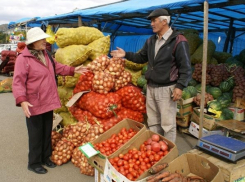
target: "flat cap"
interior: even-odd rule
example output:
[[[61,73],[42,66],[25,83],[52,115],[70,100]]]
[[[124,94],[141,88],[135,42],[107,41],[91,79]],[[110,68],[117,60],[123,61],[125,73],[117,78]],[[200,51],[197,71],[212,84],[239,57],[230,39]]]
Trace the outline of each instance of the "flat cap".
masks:
[[[148,17],[147,18],[147,19],[151,19],[153,17],[166,16],[170,16],[167,10],[165,9],[157,9],[153,11],[152,11]]]

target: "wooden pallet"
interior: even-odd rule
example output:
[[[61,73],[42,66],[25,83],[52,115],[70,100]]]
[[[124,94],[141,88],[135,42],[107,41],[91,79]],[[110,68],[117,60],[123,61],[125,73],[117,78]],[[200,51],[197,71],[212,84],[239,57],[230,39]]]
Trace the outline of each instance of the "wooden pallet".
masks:
[[[227,162],[212,156],[208,154],[201,150],[195,149],[191,150],[190,149],[189,153],[193,153],[201,156],[208,159],[210,161],[216,165],[220,168],[224,178],[225,182],[236,182],[245,180],[245,159],[238,160],[236,163]]]

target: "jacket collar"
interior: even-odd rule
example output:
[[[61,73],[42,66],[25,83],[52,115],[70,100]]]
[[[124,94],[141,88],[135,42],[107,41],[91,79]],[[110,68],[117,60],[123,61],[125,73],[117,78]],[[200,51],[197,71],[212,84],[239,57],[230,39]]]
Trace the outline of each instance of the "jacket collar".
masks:
[[[25,57],[34,57],[36,56],[32,55],[27,47],[27,45],[22,52],[21,50],[21,54]],[[45,55],[45,54],[43,51],[44,55]]]

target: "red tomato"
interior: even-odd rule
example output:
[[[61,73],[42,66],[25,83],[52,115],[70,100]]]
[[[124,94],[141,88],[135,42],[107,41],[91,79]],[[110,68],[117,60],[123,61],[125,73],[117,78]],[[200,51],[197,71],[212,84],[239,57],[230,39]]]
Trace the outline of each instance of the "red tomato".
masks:
[[[144,158],[144,162],[147,163],[149,163],[149,158],[145,157],[147,158]]]
[[[165,151],[164,152],[164,156],[168,154],[170,152],[167,150]]]
[[[127,161],[129,160],[129,155],[127,154],[126,153],[123,157],[124,160]]]
[[[127,179],[128,179],[132,181],[134,178],[132,174],[130,173],[129,173],[126,175]]]
[[[119,157],[115,157],[114,160],[116,163],[119,161]]]
[[[129,164],[124,164],[124,169],[127,170],[129,169]]]
[[[146,155],[148,157],[152,154],[151,151],[152,150],[147,150]]]
[[[151,146],[153,151],[155,152],[159,152],[160,150],[160,144],[158,143],[153,143],[155,144],[151,144],[153,145]]]
[[[120,153],[118,157],[121,159],[124,157],[124,154]]]
[[[160,140],[160,136],[156,134],[153,134],[151,137],[152,141],[154,141],[158,142]]]
[[[117,162],[117,166],[119,167],[123,165],[123,160],[119,159]]]
[[[154,158],[155,161],[159,161],[161,158],[161,156],[157,154],[156,155],[155,153]]]
[[[167,144],[163,141],[159,141],[160,147],[162,151],[164,151],[168,150],[168,148]]]
[[[154,157],[154,155],[150,155],[149,158],[149,159],[151,162],[155,160]]]
[[[152,141],[152,139],[150,137],[147,141],[147,144],[150,145]]]
[[[136,153],[133,155],[134,159],[138,159],[139,157],[140,156]]]

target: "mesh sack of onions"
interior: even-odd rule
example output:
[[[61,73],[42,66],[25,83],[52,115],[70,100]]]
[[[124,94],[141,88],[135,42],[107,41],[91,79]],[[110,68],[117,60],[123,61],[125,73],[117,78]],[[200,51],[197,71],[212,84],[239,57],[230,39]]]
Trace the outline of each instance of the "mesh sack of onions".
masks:
[[[124,119],[128,118],[139,122],[143,122],[144,121],[144,117],[142,113],[137,111],[133,111],[133,110],[122,107],[121,107],[120,111],[116,114],[118,115],[112,117],[108,119],[104,119],[100,121],[103,123],[103,127],[105,131],[106,131]]]
[[[206,107],[208,102],[214,100],[213,96],[210,94],[206,92],[205,93],[204,107]],[[199,93],[193,98],[193,102],[198,106],[200,106],[201,100],[201,94]]]
[[[192,73],[192,78],[197,81],[200,82],[202,81],[202,64],[195,64],[195,68],[193,74]],[[210,65],[208,65],[206,72],[206,84],[209,84],[211,81],[211,75],[210,77],[209,73],[211,70],[212,66]]]
[[[69,110],[75,118],[79,121],[87,121],[91,124],[93,125],[100,122],[100,119],[92,115],[92,113],[89,113],[91,112],[78,108],[80,107],[73,106],[69,108]]]
[[[132,81],[132,77],[131,73],[127,72],[128,71],[123,71],[120,76],[116,79],[114,87],[114,90],[118,90],[123,87],[127,85]]]
[[[211,83],[209,83],[213,86],[219,86],[220,84],[223,80],[224,69],[225,69],[224,65],[220,64],[221,65],[215,65],[212,69],[210,73],[210,75],[212,79],[211,78]]]
[[[83,74],[79,77],[78,82],[77,82],[75,87],[73,91],[74,94],[78,93],[78,92],[90,90],[92,89],[92,83],[94,75],[93,72],[89,72],[91,71],[87,72]]]
[[[52,131],[51,136],[52,145],[52,149],[53,151],[55,147],[59,140],[60,141],[62,137],[62,134],[57,131]]]
[[[62,132],[63,138],[68,138],[69,131],[75,126],[73,125],[69,124],[71,125],[67,125],[64,127]]]
[[[84,154],[80,151],[78,147],[73,150],[72,158],[71,160],[72,162],[75,166],[80,168],[81,175],[82,174],[88,175],[90,176],[94,176],[94,169],[88,162],[88,160]]]
[[[82,142],[83,144],[84,138],[88,133],[88,129],[89,131],[90,124],[86,122],[81,122],[81,121],[77,123],[69,130],[67,139],[73,143],[75,147],[76,146],[81,146]]]
[[[91,142],[97,138],[103,133],[104,133],[103,125],[101,124],[93,124],[95,125],[91,125],[89,129],[88,133],[84,138],[84,142]]]
[[[115,93],[119,94],[122,98],[122,106],[124,106],[126,108],[131,109],[135,111],[138,111],[142,113],[146,113],[146,108],[145,104],[146,100],[145,96],[141,93],[141,91],[138,87],[131,85],[127,86],[126,86],[120,89]]]
[[[93,91],[103,94],[107,94],[114,86],[115,79],[114,76],[109,73],[108,73],[101,71],[97,71],[99,72],[94,72],[94,76],[92,84]]]
[[[51,158],[54,163],[58,165],[61,165],[66,163],[71,159],[72,153],[74,149],[75,146],[74,145],[72,142],[67,140],[68,139],[62,138],[57,144],[52,152],[52,154]]]
[[[89,112],[93,115],[99,118],[104,119],[109,118],[113,116],[120,110],[121,106],[121,98],[117,93],[113,92],[111,92],[107,94],[100,94],[92,91],[90,92],[85,94],[78,100],[77,105],[79,107],[84,110],[90,111]]]
[[[117,78],[120,76],[125,69],[125,60],[122,58],[113,58],[115,57],[111,58],[108,66],[105,71],[105,72],[110,73],[110,74],[115,76]]]
[[[87,66],[90,70],[94,72],[99,71],[104,71],[106,69],[110,62],[110,60],[106,55],[102,55],[98,57],[88,64]]]

